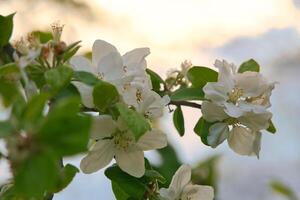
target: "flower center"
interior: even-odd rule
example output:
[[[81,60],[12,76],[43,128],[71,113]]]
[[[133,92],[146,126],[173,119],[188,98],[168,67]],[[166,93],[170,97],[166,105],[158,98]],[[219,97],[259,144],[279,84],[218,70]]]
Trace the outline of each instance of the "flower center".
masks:
[[[239,123],[238,119],[234,118],[228,118],[223,121],[227,123],[230,125],[238,125]]]
[[[243,94],[243,90],[239,88],[236,88],[236,87],[232,89],[231,93],[229,93],[229,101],[233,102],[234,103],[235,103],[241,98]]]
[[[134,139],[132,135],[133,134],[131,134],[127,131],[120,131],[115,134],[113,139],[114,141],[115,146],[117,149],[126,151],[129,147],[130,146],[134,143]]]

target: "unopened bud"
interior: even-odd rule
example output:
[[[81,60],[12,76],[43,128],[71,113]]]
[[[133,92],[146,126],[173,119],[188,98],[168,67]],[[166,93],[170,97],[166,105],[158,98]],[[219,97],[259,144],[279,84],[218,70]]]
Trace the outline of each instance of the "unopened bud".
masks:
[[[67,46],[65,42],[59,42],[59,43],[54,45],[54,51],[55,55],[60,55],[61,54],[66,50]]]

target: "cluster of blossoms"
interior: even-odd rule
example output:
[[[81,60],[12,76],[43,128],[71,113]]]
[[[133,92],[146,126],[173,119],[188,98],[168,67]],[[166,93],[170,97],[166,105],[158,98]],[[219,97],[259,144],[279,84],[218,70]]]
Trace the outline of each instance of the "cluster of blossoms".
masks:
[[[61,37],[63,29],[63,25],[61,25],[57,22],[52,24],[51,29],[52,27],[52,35],[53,39],[49,42],[43,44],[40,40],[39,35],[38,37],[39,32],[33,32],[28,34],[26,39],[22,38],[15,42],[14,46],[16,50],[13,55],[15,62],[22,68],[23,68],[31,64],[40,64],[44,65],[49,68],[54,66],[58,64],[54,62],[56,58],[63,53],[68,48],[65,42],[61,41]]]
[[[102,80],[113,84],[117,89],[124,103],[135,110],[146,118],[151,120],[162,116],[164,107],[168,104],[169,100],[168,96],[161,97],[156,93],[152,89],[151,81],[149,76],[145,71],[147,66],[145,58],[150,52],[148,48],[138,48],[126,53],[122,57],[113,45],[101,40],[96,40],[92,49],[92,62],[82,56],[76,56],[72,58],[70,62],[75,70],[88,72],[93,74]],[[108,165],[114,157],[121,169],[131,175],[137,177],[143,176],[145,172],[144,156],[143,151],[162,148],[167,145],[166,135],[154,128],[147,132],[136,142],[133,135],[120,117],[115,121],[108,115],[102,115],[95,118],[92,133],[92,139],[96,142],[92,146],[90,151],[86,157],[81,161],[81,168],[83,172],[88,173],[94,172]],[[85,106],[89,108],[94,108],[93,97],[93,88],[81,82],[72,82],[77,88],[81,95],[82,101]]]
[[[235,64],[230,64],[224,60],[222,61],[216,60],[215,67],[219,69],[218,82],[208,82],[203,89],[207,101],[204,101],[202,105],[202,111],[203,117],[206,121],[215,123],[209,128],[208,144],[213,147],[216,147],[226,139],[227,139],[229,146],[237,153],[243,155],[255,155],[259,157],[260,146],[261,142],[261,130],[267,129],[273,114],[267,109],[271,106],[270,101],[271,92],[274,88],[275,83],[267,81],[267,79],[258,72],[248,71],[242,73],[238,73]]]

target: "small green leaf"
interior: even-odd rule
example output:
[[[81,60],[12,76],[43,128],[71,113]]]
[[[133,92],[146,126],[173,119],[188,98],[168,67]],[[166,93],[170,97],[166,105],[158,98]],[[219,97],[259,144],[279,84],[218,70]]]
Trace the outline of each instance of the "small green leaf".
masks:
[[[122,119],[126,124],[131,131],[135,137],[136,141],[147,131],[151,129],[151,127],[148,121],[140,114],[130,109],[125,105],[118,103],[117,106],[119,112]]]
[[[155,72],[153,71],[148,68],[147,67],[146,71],[150,77],[152,83],[153,89],[153,90],[157,92],[158,91],[160,91],[161,85],[164,84],[164,80]]]
[[[104,112],[109,108],[119,101],[119,95],[117,89],[111,84],[107,82],[99,81],[95,86],[93,92],[93,100],[95,105],[100,111]]]
[[[50,88],[50,91],[52,94],[56,94],[61,90],[66,87],[70,82],[73,75],[73,70],[69,67],[63,66],[61,66],[50,70],[45,73],[45,78],[46,82]]]
[[[42,66],[38,65],[30,65],[25,68],[26,72],[28,75],[30,79],[34,81],[38,88],[42,88],[45,84],[46,83],[44,75],[45,74],[45,70]]]
[[[91,118],[86,115],[80,115],[78,114],[80,102],[78,98],[65,98],[67,99],[62,99],[59,103],[53,106],[45,120],[45,122],[42,127],[38,134],[39,140],[43,143],[45,148],[50,148],[57,153],[58,156],[73,155],[81,152],[86,151],[89,138],[89,134],[91,123]]]
[[[275,134],[277,130],[276,129],[276,128],[273,123],[271,119],[269,122],[269,126],[266,130],[271,133]]]
[[[208,82],[216,82],[218,78],[218,73],[215,71],[209,68],[200,66],[196,66],[194,67],[193,67],[188,71],[187,76],[193,87],[199,88],[203,88],[207,83]]]
[[[185,128],[184,119],[181,107],[179,105],[175,110],[173,116],[173,121],[174,125],[180,136],[183,136],[185,132]]]
[[[67,164],[67,165],[63,167],[61,174],[60,180],[58,184],[56,185],[56,189],[54,191],[55,193],[59,192],[68,186],[71,182],[75,176],[79,171],[76,167],[70,164]]]
[[[204,93],[202,89],[200,88],[182,88],[173,92],[170,97],[172,101],[187,101],[200,100],[204,100]]]
[[[14,63],[8,63],[8,64],[1,66],[0,67],[0,78],[4,80],[9,82],[13,82],[17,80],[19,80],[20,76],[20,70],[18,66]]]
[[[79,81],[84,83],[88,85],[94,86],[95,84],[99,82],[99,79],[93,74],[88,72],[82,71],[75,71],[74,73],[74,77],[75,81]]]
[[[59,179],[59,168],[57,160],[52,154],[43,152],[45,153],[36,153],[30,157],[18,167],[16,172],[15,179],[15,184],[16,190],[18,194],[26,199],[30,199],[34,197],[38,199],[42,199],[43,195],[44,195],[45,191],[54,189]]]
[[[7,15],[9,16],[4,16],[0,15],[0,47],[4,46],[4,45],[8,44],[8,43],[13,31],[13,18],[15,14],[14,12],[13,14]]]
[[[16,85],[8,83],[5,82],[0,80],[0,97],[4,106],[7,107],[11,105],[13,103],[21,96]]]
[[[48,42],[53,39],[52,33],[50,32],[37,31],[33,31],[32,33],[35,37],[39,38],[40,42],[44,44]]]
[[[271,182],[270,185],[273,191],[278,193],[279,194],[280,194],[285,197],[289,200],[296,200],[298,199],[296,195],[291,189],[292,188],[290,188],[281,182],[276,180],[275,180]]]
[[[146,170],[144,176],[146,178],[150,179],[149,183],[150,182],[152,181],[156,181],[156,180],[160,182],[161,183],[165,183],[166,181],[166,179],[158,172],[154,170]]]
[[[253,59],[250,59],[250,60],[243,62],[240,66],[238,70],[238,73],[243,73],[247,71],[259,72],[260,71],[260,67],[258,63]]]
[[[0,121],[0,139],[3,138],[4,138],[12,134],[14,130],[14,128],[10,121]]]
[[[112,165],[114,166],[109,167],[105,170],[105,174],[109,179],[117,184],[121,190],[128,194],[131,197],[139,199],[142,199],[143,196],[146,191],[147,187],[145,184],[140,181],[140,179],[134,177],[122,171],[117,165]]]
[[[194,132],[198,135],[199,135],[201,139],[204,144],[209,146],[208,141],[207,143],[207,138],[209,134],[209,130],[210,126],[211,126],[215,123],[208,122],[201,117],[194,128]]]
[[[69,60],[69,59],[75,55],[81,46],[76,46],[76,47],[69,50],[64,53],[63,60],[65,62]]]
[[[24,125],[27,130],[33,129],[35,128],[42,117],[45,106],[46,100],[47,102],[48,96],[45,94],[39,94],[41,95],[37,95],[31,98],[29,102],[28,102],[22,115],[22,121]]]
[[[125,192],[124,191],[116,182],[112,181],[111,181],[113,193],[114,193],[116,200],[128,200],[128,199],[130,196]]]

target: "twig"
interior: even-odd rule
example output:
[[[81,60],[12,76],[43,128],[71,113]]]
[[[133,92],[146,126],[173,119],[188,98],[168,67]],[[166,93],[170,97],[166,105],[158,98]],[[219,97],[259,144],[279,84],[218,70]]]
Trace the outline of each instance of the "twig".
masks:
[[[201,105],[193,102],[183,101],[170,101],[169,105],[184,106],[185,106],[196,108],[201,109]]]

